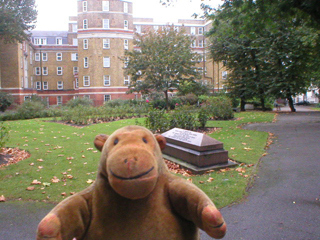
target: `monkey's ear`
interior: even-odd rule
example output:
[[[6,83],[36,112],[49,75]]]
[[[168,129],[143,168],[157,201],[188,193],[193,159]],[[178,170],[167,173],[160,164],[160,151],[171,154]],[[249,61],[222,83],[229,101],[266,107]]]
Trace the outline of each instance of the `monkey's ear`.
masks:
[[[104,134],[99,134],[101,135],[98,135],[95,137],[94,144],[98,151],[99,150],[101,152],[104,145],[104,144],[108,138],[108,136]]]
[[[160,147],[161,151],[163,151],[166,145],[166,141],[165,137],[159,134],[155,134],[155,137]]]

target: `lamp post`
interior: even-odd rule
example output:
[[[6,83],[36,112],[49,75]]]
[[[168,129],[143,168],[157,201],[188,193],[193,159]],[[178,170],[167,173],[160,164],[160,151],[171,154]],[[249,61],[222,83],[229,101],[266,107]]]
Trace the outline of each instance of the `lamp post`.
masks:
[[[40,90],[44,89],[43,88],[43,84],[42,73],[42,50],[41,52],[42,45],[39,45],[40,51],[40,81],[41,83]]]

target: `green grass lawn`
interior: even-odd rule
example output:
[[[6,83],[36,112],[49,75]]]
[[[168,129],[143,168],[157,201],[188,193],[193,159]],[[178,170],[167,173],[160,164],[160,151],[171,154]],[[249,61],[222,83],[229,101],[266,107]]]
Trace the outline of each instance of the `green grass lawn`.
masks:
[[[99,133],[109,134],[121,127],[132,124],[136,124],[137,120],[133,119],[97,124],[79,128],[39,119],[27,120],[5,122],[10,126],[10,139],[5,147],[17,147],[30,151],[31,157],[25,160],[9,166],[0,168],[0,196],[4,195],[7,199],[16,199],[58,202],[72,193],[80,191],[90,185],[96,177],[100,154],[93,146],[94,137]],[[236,120],[228,121],[209,121],[207,127],[218,127],[222,129],[209,135],[224,143],[224,148],[229,151],[229,157],[244,164],[229,170],[214,171],[205,175],[188,177],[211,197],[219,208],[238,200],[242,199],[249,181],[255,172],[255,167],[265,151],[268,133],[241,129],[239,126],[251,122],[271,122],[274,118],[274,113],[247,112],[235,114]],[[143,125],[145,119],[139,119],[140,124]],[[25,190],[29,187],[34,187],[33,191]],[[35,180],[39,183],[35,185],[30,184]]]

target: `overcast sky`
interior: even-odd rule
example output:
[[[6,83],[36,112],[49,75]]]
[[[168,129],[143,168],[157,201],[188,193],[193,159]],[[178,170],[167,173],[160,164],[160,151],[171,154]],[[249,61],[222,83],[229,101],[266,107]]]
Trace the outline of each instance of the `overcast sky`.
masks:
[[[134,17],[147,17],[154,18],[156,22],[176,22],[178,18],[191,18],[192,14],[195,13],[201,14],[202,12],[200,8],[201,3],[207,4],[213,7],[217,7],[224,2],[221,0],[174,0],[174,7],[166,7],[161,5],[159,0],[132,0],[133,4],[133,13]],[[77,0],[36,0],[36,2],[38,13],[38,17],[35,30],[68,30],[68,24],[69,16],[77,16]]]

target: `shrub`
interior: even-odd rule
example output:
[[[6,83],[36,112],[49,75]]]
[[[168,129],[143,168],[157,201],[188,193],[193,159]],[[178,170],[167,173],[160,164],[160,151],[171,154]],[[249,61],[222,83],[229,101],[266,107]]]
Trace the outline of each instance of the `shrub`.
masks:
[[[0,124],[0,148],[3,148],[4,147],[6,143],[9,138],[9,127],[5,125],[3,121],[1,121]]]
[[[206,124],[209,119],[209,116],[205,108],[200,108],[200,110],[198,112],[198,120],[200,124],[201,129],[202,128],[205,128]]]
[[[46,103],[43,101],[42,101],[40,97],[33,95],[30,100],[26,100],[24,103],[19,106],[17,110],[17,114],[19,119],[28,119],[35,118],[46,117],[48,116],[46,110]]]
[[[1,93],[0,91],[0,111],[3,112],[9,107],[11,106],[13,102],[13,98],[12,95],[11,95],[7,93]]]
[[[193,130],[196,129],[196,118],[194,114],[190,111],[187,111],[183,109],[180,109],[175,111],[169,115],[170,123],[170,128],[166,130],[168,130],[175,127],[189,130]]]
[[[87,98],[74,98],[76,99],[69,100],[66,104],[67,107],[72,108],[80,106],[91,106],[93,105],[93,101],[91,99]]]
[[[188,94],[184,96],[181,96],[180,98],[183,104],[196,105],[198,102],[198,98],[195,94],[191,93]]]
[[[210,97],[202,106],[211,118],[218,120],[223,120],[232,119],[234,116],[234,112],[233,112],[231,100],[227,97],[223,96],[219,96],[217,97]]]

